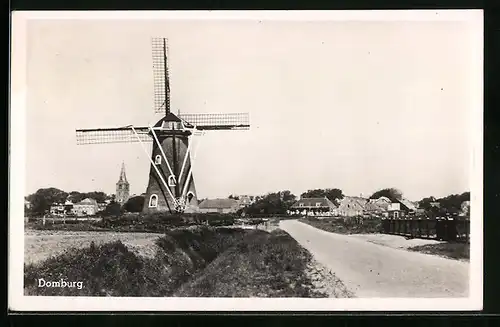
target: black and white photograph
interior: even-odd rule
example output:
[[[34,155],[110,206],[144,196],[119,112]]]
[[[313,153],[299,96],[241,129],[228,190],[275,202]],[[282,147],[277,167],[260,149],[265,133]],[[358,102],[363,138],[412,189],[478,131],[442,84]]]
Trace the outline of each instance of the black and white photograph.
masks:
[[[483,15],[481,10],[409,11],[375,11],[77,12],[15,12],[12,21],[11,110],[10,133],[9,308],[21,311],[193,311],[482,310],[482,224]]]

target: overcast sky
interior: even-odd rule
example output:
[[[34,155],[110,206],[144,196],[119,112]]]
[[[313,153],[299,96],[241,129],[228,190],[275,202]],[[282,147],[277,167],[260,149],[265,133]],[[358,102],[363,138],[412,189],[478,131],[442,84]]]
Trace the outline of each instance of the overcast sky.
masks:
[[[153,124],[162,117],[153,112],[153,92],[151,36],[161,36],[169,38],[172,109],[188,113],[250,112],[251,127],[250,131],[212,131],[203,137],[193,166],[198,197],[225,197],[230,194],[258,194],[287,189],[298,195],[308,189],[340,187],[347,195],[369,195],[380,188],[397,187],[412,201],[431,195],[439,197],[469,191],[469,173],[471,161],[471,80],[478,66],[473,57],[474,34],[469,22],[385,22],[349,21],[325,22],[245,21],[145,21],[40,20],[27,22],[27,50],[26,195],[44,187],[55,187],[65,190],[114,192],[123,160],[133,194],[145,192],[150,163],[138,143],[120,144],[76,145],[75,129]]]

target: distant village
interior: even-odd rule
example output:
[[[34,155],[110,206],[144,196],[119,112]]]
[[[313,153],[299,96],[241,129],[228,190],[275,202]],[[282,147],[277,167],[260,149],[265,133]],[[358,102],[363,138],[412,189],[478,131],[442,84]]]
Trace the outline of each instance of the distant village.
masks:
[[[425,213],[425,209],[419,207],[419,202],[412,202],[406,199],[392,200],[383,196],[374,199],[370,199],[357,196],[344,196],[341,200],[332,201],[326,197],[305,197],[298,200],[286,211],[286,215],[327,217],[336,217],[375,216],[395,219],[402,218]],[[200,212],[211,213],[237,213],[255,202],[255,197],[246,195],[241,196],[236,196],[232,199],[207,199],[200,203]],[[470,200],[462,201],[459,215],[464,216],[469,215],[470,205]],[[430,205],[439,208],[439,202],[435,202]]]
[[[369,198],[361,196],[344,196],[340,190],[336,189],[338,195],[334,198],[325,196],[310,196],[307,191],[297,201],[294,195],[287,191],[289,199],[280,213],[292,216],[341,217],[369,216],[384,217],[394,219],[423,214],[430,209],[440,210],[441,204],[438,200],[431,197],[427,201],[413,202],[403,198],[383,196],[375,196],[377,192]],[[101,193],[100,202],[90,196],[74,202],[74,192],[69,193],[64,201],[51,203],[46,213],[54,217],[72,216],[77,217],[84,217],[95,216],[103,213],[110,204],[118,204],[123,207],[134,198],[141,198],[143,202],[146,194],[134,195],[129,195],[130,185],[126,177],[125,168],[123,163],[119,179],[116,185],[116,194],[103,198],[104,192],[93,192],[94,194]],[[231,195],[227,198],[205,199],[199,201],[199,213],[216,213],[245,215],[252,212],[267,214],[279,213],[267,209],[265,205],[256,206],[256,202],[262,202],[266,196],[240,195]],[[467,192],[461,195],[454,195],[455,207],[458,198],[460,202],[458,210],[454,213],[463,216],[469,215],[470,201]],[[33,205],[27,196],[24,203],[26,211],[33,209]],[[274,195],[278,197],[268,203],[276,203],[277,198],[284,204],[282,192],[267,195]],[[312,194],[321,194],[326,190],[311,190]],[[140,211],[141,203],[135,212]],[[467,197],[462,196],[467,193]]]
[[[425,209],[419,207],[418,203],[412,202],[404,199],[398,200],[391,200],[384,196],[374,199],[369,199],[357,196],[345,196],[340,200],[332,201],[326,197],[308,198],[310,197],[300,198],[286,211],[286,215],[306,216],[329,217],[341,216],[343,217],[366,216],[376,216],[396,219],[419,214],[425,212]],[[253,204],[256,200],[256,196],[245,195],[241,195],[230,198],[206,199],[200,201],[199,208],[199,213],[245,214],[244,209]],[[87,198],[74,204],[69,200],[63,203],[55,203],[50,206],[50,216],[74,216],[79,217],[94,216],[105,210],[112,200],[107,200],[102,203],[98,203],[95,199]],[[459,215],[463,216],[468,215],[470,208],[470,201],[463,201]],[[31,205],[29,201],[25,200],[25,207],[29,209]],[[437,208],[439,207],[439,202],[431,204]],[[125,202],[129,199],[127,199],[121,202]]]

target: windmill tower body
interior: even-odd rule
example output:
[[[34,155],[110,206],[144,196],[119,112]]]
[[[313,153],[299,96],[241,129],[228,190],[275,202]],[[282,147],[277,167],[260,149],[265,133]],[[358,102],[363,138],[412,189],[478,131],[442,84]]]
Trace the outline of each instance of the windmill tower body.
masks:
[[[154,108],[155,112],[164,114],[163,118],[158,121],[154,126],[146,126],[138,127],[131,125],[123,127],[88,129],[76,129],[77,144],[120,143],[139,142],[145,152],[147,159],[151,165],[149,171],[148,182],[143,212],[167,212],[171,213],[194,212],[198,211],[198,200],[193,175],[193,166],[199,141],[193,146],[193,136],[200,136],[209,130],[246,130],[250,127],[248,114],[242,113],[184,114],[175,115],[171,112],[170,103],[170,88],[167,59],[168,55],[166,38],[153,38],[152,43],[153,52]],[[122,175],[117,185],[117,198],[125,202],[129,195],[129,186],[126,180],[124,167],[122,167]],[[143,143],[153,141],[152,153],[147,150]]]
[[[172,114],[155,124],[156,127],[162,126],[167,127],[167,130],[156,133],[160,145],[154,142],[152,151],[151,160],[157,169],[151,165],[149,175],[143,210],[144,213],[167,211],[173,211],[176,206],[165,185],[162,181],[159,175],[163,176],[169,190],[177,198],[181,198],[183,194],[186,201],[184,212],[189,213],[197,212],[199,208],[197,195],[193,176],[191,172],[191,159],[189,151],[189,137],[193,134],[189,131],[185,131],[178,129],[178,124],[180,120]],[[164,161],[163,153],[167,159],[168,163]]]

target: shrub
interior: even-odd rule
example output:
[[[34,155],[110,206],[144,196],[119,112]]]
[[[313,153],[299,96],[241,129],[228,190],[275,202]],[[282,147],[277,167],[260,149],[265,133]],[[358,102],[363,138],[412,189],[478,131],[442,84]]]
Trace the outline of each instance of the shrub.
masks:
[[[315,217],[307,217],[299,220],[310,225],[317,228],[327,231],[336,233],[347,234],[382,233],[382,218],[371,218],[367,219],[360,216],[355,217],[343,217],[329,218],[319,219]]]
[[[24,283],[26,295],[44,295],[51,296],[55,295],[70,296],[164,296],[170,292],[168,275],[163,274],[163,264],[159,261],[140,258],[128,250],[126,246],[119,241],[97,247],[92,244],[89,248],[79,249],[72,249],[63,254],[49,259],[38,265],[30,265],[25,267]],[[75,287],[56,288],[44,287],[40,288],[37,284],[40,277],[47,281],[59,281],[63,279],[67,281],[83,281],[83,286],[82,290]]]

